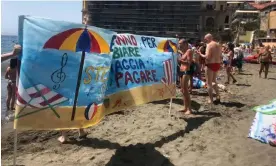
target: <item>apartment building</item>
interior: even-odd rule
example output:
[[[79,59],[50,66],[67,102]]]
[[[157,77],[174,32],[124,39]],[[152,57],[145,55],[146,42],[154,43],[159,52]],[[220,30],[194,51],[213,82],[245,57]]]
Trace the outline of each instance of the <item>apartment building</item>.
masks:
[[[228,39],[231,34],[230,30],[231,26],[232,15],[235,10],[235,5],[228,3],[225,1],[162,1],[155,1],[87,1],[83,0],[83,14],[88,20],[88,24],[112,30],[121,33],[133,33],[143,35],[150,35],[164,37],[175,37],[177,35],[181,37],[192,39],[202,39],[206,33],[214,33],[219,39],[224,38]]]
[[[83,1],[83,16],[88,18],[88,24],[95,26],[112,30],[121,33],[133,33],[143,35],[149,35],[165,37],[175,37],[177,33],[177,35],[182,37],[191,38],[199,38],[200,34],[199,30],[200,18],[201,2],[197,1],[164,1],[160,2],[156,1]]]
[[[218,40],[222,40],[227,41],[231,40],[231,30],[230,32],[231,25],[232,15],[236,8],[236,6],[234,6],[238,3],[233,3],[225,1],[203,1],[202,0],[201,5],[200,22],[201,20],[200,26],[200,30],[201,34],[212,33],[217,37],[218,37]]]
[[[233,19],[232,23],[233,27],[233,31],[235,31],[239,32],[238,35],[244,33],[243,29],[243,25],[247,23],[252,22],[260,23],[260,27],[258,27],[254,30],[260,29],[259,30],[267,32],[267,36],[263,38],[255,39],[255,41],[261,42],[261,43],[269,41],[270,42],[276,42],[276,2],[270,1],[257,1],[253,2],[242,2],[234,13],[233,15]]]

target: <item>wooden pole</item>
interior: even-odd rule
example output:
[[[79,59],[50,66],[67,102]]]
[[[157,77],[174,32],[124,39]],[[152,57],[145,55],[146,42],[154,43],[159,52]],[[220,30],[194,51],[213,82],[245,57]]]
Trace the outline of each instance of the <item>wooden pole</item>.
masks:
[[[173,68],[173,79],[175,80],[174,82],[176,85],[176,81],[175,74],[176,74],[175,71],[174,59],[174,55],[172,50],[172,59],[173,63],[172,61],[173,66],[172,64]],[[172,103],[173,97],[171,97],[170,100],[169,112],[169,116],[171,113]]]
[[[171,98],[170,101],[169,114],[170,115],[171,114],[172,102],[173,98]]]
[[[17,129],[14,129],[14,148],[13,161],[13,166],[16,166],[16,162],[17,152]]]

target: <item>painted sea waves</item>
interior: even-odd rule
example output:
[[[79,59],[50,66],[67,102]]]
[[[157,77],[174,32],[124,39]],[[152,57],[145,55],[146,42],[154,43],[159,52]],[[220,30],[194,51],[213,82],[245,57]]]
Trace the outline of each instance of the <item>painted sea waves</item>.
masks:
[[[106,115],[129,107],[153,101],[166,99],[174,96],[176,88],[175,84],[176,68],[176,47],[177,39],[135,35],[133,34],[119,34],[115,32],[104,29],[61,21],[56,21],[28,16],[21,16],[19,19],[19,42],[23,48],[22,54],[20,57],[20,74],[18,84],[18,97],[15,118],[15,128],[22,129],[68,129],[83,128],[95,125]]]

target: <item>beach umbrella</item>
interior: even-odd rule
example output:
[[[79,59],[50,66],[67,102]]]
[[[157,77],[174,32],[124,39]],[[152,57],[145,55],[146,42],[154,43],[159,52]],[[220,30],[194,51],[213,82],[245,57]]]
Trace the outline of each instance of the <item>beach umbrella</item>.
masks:
[[[161,79],[161,82],[168,86],[169,84],[170,86],[173,82],[173,71],[175,71],[174,68],[174,56],[172,56],[173,60],[170,60],[170,59],[163,62],[164,72],[165,77]],[[171,52],[172,54],[177,52],[177,45],[170,40],[163,40],[158,44],[157,49],[160,52]]]
[[[108,43],[103,39],[100,35],[93,31],[86,28],[76,28],[67,30],[60,33],[56,35],[51,37],[45,44],[43,48],[46,49],[54,49],[67,51],[78,52],[82,52],[81,60],[79,70],[76,89],[75,92],[74,102],[71,119],[73,122],[75,115],[77,101],[82,74],[85,56],[86,53],[97,53],[101,54],[103,53],[108,54],[110,51]]]
[[[170,40],[163,40],[165,41],[161,41],[158,45],[157,48],[159,52],[175,52],[176,54],[177,50],[177,45]]]
[[[162,41],[158,44],[157,49],[160,52],[171,52],[172,54],[172,59],[173,60],[169,59],[163,62],[164,74],[165,77],[162,78],[161,81],[167,88],[173,96],[175,93],[169,87],[169,85],[173,84],[174,77],[173,73],[175,73],[175,69],[176,69],[174,66],[174,58],[173,53],[177,53],[177,45],[170,40],[165,40],[163,41]],[[172,97],[170,100],[169,115],[172,107]]]

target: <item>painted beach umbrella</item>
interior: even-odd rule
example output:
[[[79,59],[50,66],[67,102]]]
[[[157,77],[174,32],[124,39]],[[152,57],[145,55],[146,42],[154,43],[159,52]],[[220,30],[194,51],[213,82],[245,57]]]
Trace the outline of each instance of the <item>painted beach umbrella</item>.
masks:
[[[52,37],[45,43],[43,48],[46,49],[53,49],[69,51],[76,52],[80,52],[84,51],[85,52],[100,53],[104,53],[108,54],[110,52],[109,47],[109,46],[102,37],[98,34],[92,31],[85,28],[73,28],[75,29],[70,29],[60,33]]]
[[[173,73],[175,73],[174,56],[172,56],[172,59],[174,60],[170,60],[170,59],[163,62],[164,72],[165,77],[164,78],[160,81],[166,85],[167,84],[169,85],[173,83],[174,78]],[[163,40],[165,41],[161,41],[158,45],[157,48],[159,52],[171,52],[172,54],[177,52],[177,47],[175,43],[174,43],[170,40]]]
[[[158,45],[157,47],[158,51],[163,52],[175,52],[176,54],[177,50],[177,45],[170,40],[163,40],[165,41],[161,41]]]
[[[84,61],[85,57],[85,53],[97,53],[101,54],[103,53],[108,54],[110,51],[108,43],[98,34],[93,31],[86,28],[73,28],[75,29],[70,29],[60,33],[52,37],[45,43],[43,48],[46,49],[54,49],[67,51],[78,52],[82,52],[81,62],[80,64],[78,77],[76,89],[75,94],[74,103],[73,107],[71,120],[74,120],[78,94],[81,81],[82,74]]]

